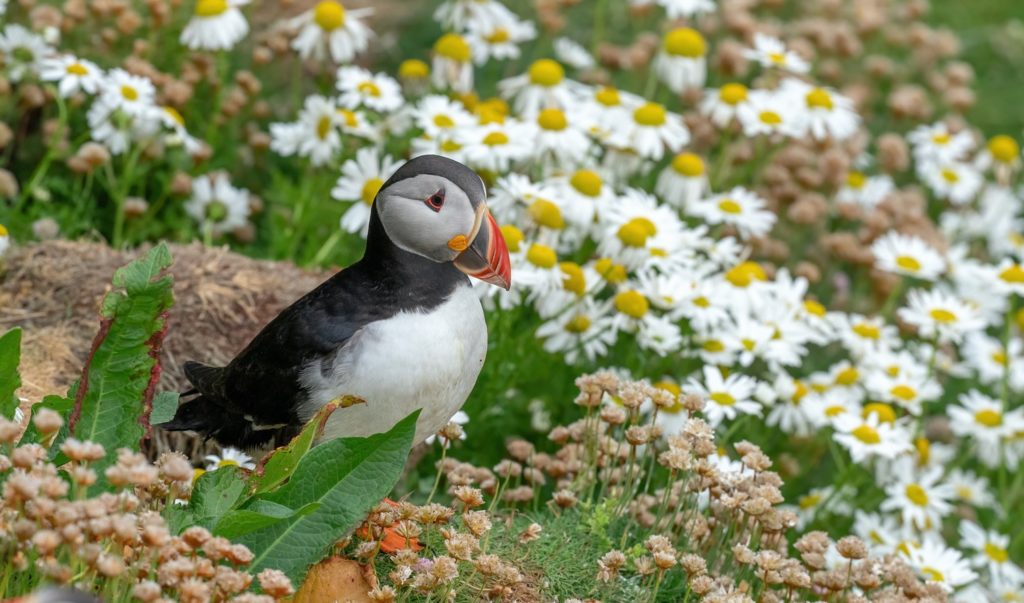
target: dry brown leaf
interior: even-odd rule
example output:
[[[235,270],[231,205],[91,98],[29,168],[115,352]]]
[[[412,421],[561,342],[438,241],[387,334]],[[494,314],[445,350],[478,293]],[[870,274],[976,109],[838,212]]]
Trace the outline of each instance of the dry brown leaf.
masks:
[[[367,593],[376,586],[376,578],[371,569],[353,560],[334,556],[311,568],[304,582],[290,603],[374,603]]]

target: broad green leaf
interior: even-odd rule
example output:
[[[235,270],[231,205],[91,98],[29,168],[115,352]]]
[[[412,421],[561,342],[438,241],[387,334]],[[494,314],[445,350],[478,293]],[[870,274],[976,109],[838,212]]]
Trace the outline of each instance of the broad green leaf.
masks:
[[[232,466],[226,466],[202,474],[194,485],[190,501],[189,508],[195,519],[196,523],[209,528],[216,524],[222,517],[235,508],[243,501],[248,490],[248,484],[241,468]]]
[[[107,457],[96,464],[97,474],[103,476],[103,470],[114,461],[113,451],[122,447],[137,448],[150,431],[149,413],[159,372],[158,356],[166,325],[166,314],[172,303],[171,278],[160,274],[170,265],[171,257],[166,245],[161,244],[128,265],[117,270],[113,278],[114,289],[103,299],[101,327],[95,339],[74,398],[74,407],[69,418],[70,433],[78,439],[94,441],[104,446],[108,452]],[[106,487],[102,477],[92,490],[98,492]]]
[[[276,568],[285,572],[295,584],[300,583],[311,565],[324,558],[334,543],[356,528],[373,506],[389,493],[401,473],[411,447],[418,415],[418,410],[404,419],[388,432],[364,438],[347,438],[331,440],[313,448],[302,458],[291,479],[278,490],[264,494],[258,498],[294,509],[301,509],[312,503],[319,503],[319,507],[307,514],[279,521],[241,536],[236,541],[248,546],[256,554],[249,571],[257,572],[265,568]]]
[[[340,407],[340,403],[329,403],[320,409],[298,434],[285,446],[278,448],[270,453],[253,475],[252,480],[257,494],[270,491],[280,486],[293,474],[301,459],[312,447],[315,441],[322,433],[326,422],[332,413]]]
[[[320,503],[311,503],[300,509],[295,510],[267,501],[255,501],[264,505],[254,505],[254,508],[239,509],[230,512],[218,521],[213,531],[218,535],[234,540],[243,535],[268,526],[281,521],[303,516],[313,512],[320,507]]]
[[[153,398],[152,405],[152,411],[150,417],[150,425],[157,425],[169,421],[173,418],[178,406],[179,396],[178,392],[165,391],[156,394]]]
[[[20,354],[20,348],[22,331],[17,327],[0,336],[0,416],[9,419],[13,418],[19,403],[15,392],[21,385],[20,376],[18,370]]]
[[[73,401],[71,397],[66,397],[52,395],[44,397],[42,401],[31,408],[33,416],[42,409],[50,409],[65,417],[69,415],[73,406]],[[58,461],[57,466],[64,463],[63,455],[59,450],[61,444],[68,436],[68,426],[66,422],[49,444],[50,456],[50,461]],[[21,444],[32,443],[42,443],[42,435],[38,431],[34,423],[30,421],[21,440]],[[75,394],[73,388],[70,396]]]

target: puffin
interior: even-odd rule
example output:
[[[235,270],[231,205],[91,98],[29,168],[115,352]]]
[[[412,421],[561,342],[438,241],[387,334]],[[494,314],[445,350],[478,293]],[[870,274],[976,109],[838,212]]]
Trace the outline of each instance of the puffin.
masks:
[[[500,227],[487,209],[485,184],[474,171],[453,159],[427,154],[407,161],[381,186],[372,204],[364,256],[289,306],[267,324],[227,366],[211,366],[190,360],[183,368],[191,387],[171,420],[159,426],[168,431],[192,431],[225,445],[250,450],[287,443],[326,404],[337,401],[341,406],[331,414],[318,441],[383,433],[416,409],[420,409],[414,444],[441,430],[466,401],[482,369],[488,346],[488,334],[481,303],[469,277],[509,290],[512,264]]]

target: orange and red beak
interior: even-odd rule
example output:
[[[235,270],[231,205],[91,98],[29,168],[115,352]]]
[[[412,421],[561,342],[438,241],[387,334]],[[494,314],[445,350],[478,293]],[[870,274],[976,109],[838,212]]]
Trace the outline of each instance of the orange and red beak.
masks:
[[[455,267],[470,276],[501,287],[508,290],[511,284],[511,265],[507,245],[499,226],[487,209],[482,203],[478,206],[474,233],[469,244],[454,260]]]

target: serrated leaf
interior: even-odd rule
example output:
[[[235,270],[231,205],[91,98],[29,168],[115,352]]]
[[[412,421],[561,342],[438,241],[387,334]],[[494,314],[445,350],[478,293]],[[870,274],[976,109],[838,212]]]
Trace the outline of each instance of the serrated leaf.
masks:
[[[20,355],[20,349],[22,332],[20,328],[15,328],[8,331],[0,337],[0,416],[13,420],[15,411],[18,407],[19,402],[15,392],[21,385],[20,375],[18,371]]]
[[[390,492],[401,473],[412,443],[419,410],[404,419],[388,432],[364,438],[345,438],[332,440],[313,448],[302,458],[291,479],[278,490],[264,494],[259,498],[294,509],[300,509],[312,503],[319,503],[319,507],[307,514],[280,521],[241,536],[237,541],[248,546],[256,554],[249,571],[256,572],[267,567],[283,570],[295,584],[301,583],[309,567],[326,556],[335,542],[356,528],[374,505]]]
[[[106,488],[103,470],[114,461],[113,451],[122,447],[137,448],[150,431],[149,416],[155,387],[160,371],[158,357],[166,326],[166,314],[172,303],[171,280],[170,276],[160,276],[172,261],[166,245],[161,244],[126,266],[117,270],[113,278],[115,288],[103,300],[101,328],[95,339],[74,398],[74,406],[68,420],[71,435],[82,440],[91,440],[104,446],[109,454],[93,466],[102,478],[90,490],[95,492]]]
[[[153,398],[152,405],[152,411],[150,417],[150,425],[157,425],[169,421],[174,417],[179,401],[179,393],[170,391],[158,392]]]
[[[215,525],[222,517],[235,508],[244,500],[248,490],[247,481],[242,469],[232,466],[228,466],[204,473],[196,481],[190,499],[189,510],[195,518],[196,523],[209,528]]]
[[[253,474],[252,481],[257,494],[271,491],[282,485],[293,474],[301,459],[312,447],[317,438],[322,434],[325,425],[331,414],[339,408],[341,404],[332,402],[321,408],[307,423],[299,434],[292,439],[287,445],[276,449],[269,454]]]

